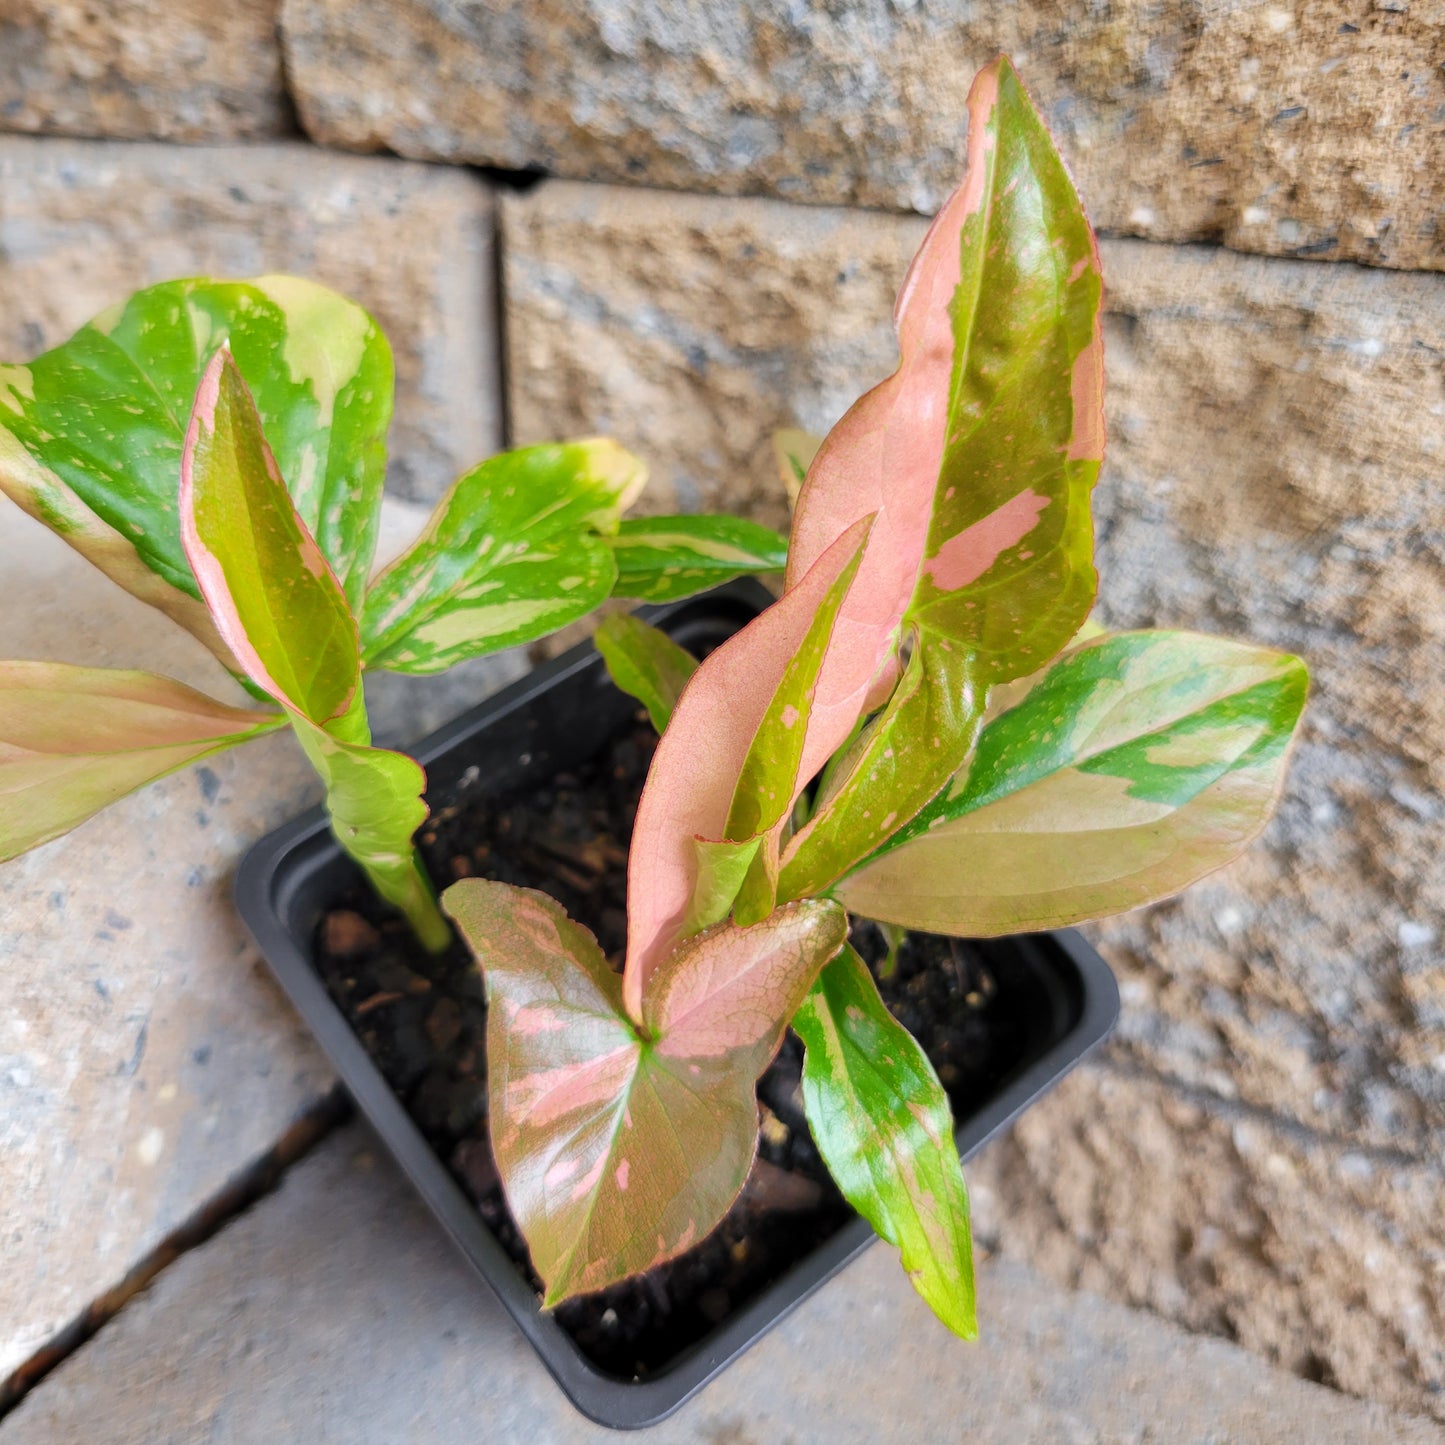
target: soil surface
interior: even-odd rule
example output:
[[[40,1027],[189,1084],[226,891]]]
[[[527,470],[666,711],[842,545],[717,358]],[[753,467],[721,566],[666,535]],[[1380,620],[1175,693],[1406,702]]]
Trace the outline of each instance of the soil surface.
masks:
[[[758,1161],[743,1193],[715,1232],[684,1254],[641,1276],[558,1307],[556,1319],[597,1367],[627,1380],[654,1376],[853,1217],[813,1145],[800,1102],[801,1046],[792,1033],[758,1085],[761,1120]],[[322,979],[391,1085],[527,1279],[540,1290],[519,1231],[508,1213],[488,1141],[484,996],[480,972],[461,944],[435,958],[416,948],[408,929],[359,888],[320,923],[316,954]],[[625,867],[633,817],[656,739],[650,727],[638,722],[590,761],[523,795],[482,798],[437,811],[420,838],[425,861],[439,888],[468,875],[544,889],[594,932],[608,958],[619,968],[626,944]],[[880,989],[890,1008],[925,1046],[960,1116],[977,1106],[1015,1066],[1025,1045],[1018,1013],[999,1006],[999,984],[977,950],[957,940],[910,934]],[[875,925],[855,922],[852,939],[877,976],[887,955],[885,941]]]

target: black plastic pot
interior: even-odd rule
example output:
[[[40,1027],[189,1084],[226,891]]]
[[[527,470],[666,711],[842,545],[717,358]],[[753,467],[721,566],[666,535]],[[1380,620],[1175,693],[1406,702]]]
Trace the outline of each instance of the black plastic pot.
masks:
[[[612,1377],[592,1364],[551,1316],[541,1311],[536,1296],[401,1104],[327,992],[312,963],[312,942],[321,919],[355,880],[353,866],[335,843],[319,807],[261,840],[244,858],[236,881],[237,906],[285,990],[315,1033],[360,1108],[471,1264],[482,1274],[577,1408],[596,1421],[617,1428],[640,1428],[665,1418],[875,1239],[871,1227],[860,1218],[850,1222],[661,1373],[639,1383]],[[434,733],[413,750],[428,772],[431,798],[476,797],[538,783],[594,754],[634,718],[637,705],[613,687],[594,648],[584,643]],[[1106,1036],[1118,1012],[1118,989],[1108,966],[1077,933],[1065,931],[985,943],[994,975],[1010,979],[1009,993],[1025,1020],[1026,1045],[1015,1066],[985,1105],[958,1119],[957,1138],[965,1158],[997,1134]],[[755,583],[743,582],[644,614],[693,651],[707,651],[744,624],[772,599]]]

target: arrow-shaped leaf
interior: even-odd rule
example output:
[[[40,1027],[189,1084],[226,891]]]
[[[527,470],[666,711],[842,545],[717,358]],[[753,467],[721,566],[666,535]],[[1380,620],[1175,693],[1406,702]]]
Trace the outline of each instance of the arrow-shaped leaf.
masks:
[[[436,673],[468,658],[539,637],[589,612],[612,591],[618,572],[604,534],[616,529],[620,515],[646,482],[643,463],[611,441],[600,439],[523,448],[489,459],[459,478],[439,503],[420,538],[378,576],[367,595],[362,620],[367,665],[410,674]]]
[[[252,386],[267,434],[301,515],[353,600],[358,600],[372,560],[385,462],[384,439],[392,408],[393,367],[386,340],[363,309],[321,286],[293,277],[267,276],[244,282],[186,280],[150,287],[90,322],[65,343],[24,366],[0,366],[0,488],[132,593],[181,622],[233,666],[208,617],[183,551],[176,499],[187,421],[206,362],[226,343]]]
[[[682,599],[738,576],[783,571],[787,555],[787,540],[766,527],[742,518],[707,514],[625,519],[609,541],[619,570],[614,595],[653,602]]]
[[[1047,672],[1018,706],[992,720],[982,731],[971,768],[836,888],[836,896],[862,915],[932,932],[978,936],[1054,927],[1135,907],[1175,892],[1236,857],[1266,822],[1282,784],[1290,738],[1304,705],[1308,674],[1298,658],[1222,639],[1182,633],[1142,632],[1114,635],[1071,652]]]
[[[614,614],[600,621],[593,639],[616,686],[642,703],[659,735],[664,731],[684,687],[698,667],[697,661],[659,629],[630,614]]]
[[[0,663],[0,862],[60,835],[128,793],[168,773],[284,725],[283,717],[229,707],[167,678],[144,672],[88,668],[55,663],[21,661]]]
[[[610,971],[593,937],[543,893],[470,879],[448,889],[444,901],[479,959],[488,991],[489,1127],[510,1210],[527,1239],[548,1306],[647,1269],[699,1241],[717,1224],[747,1179],[759,1128],[754,1086],[819,968],[843,946],[847,922],[837,905],[814,901],[783,909],[753,929],[723,926],[689,939],[662,965],[639,1022],[623,1009],[620,977]]]
[[[803,1096],[810,1129],[831,1175],[848,1200],[884,1239],[900,1247],[902,1264],[916,1288],[947,1326],[968,1340],[977,1336],[969,1208],[948,1099],[929,1060],[911,1034],[888,1012],[865,965],[850,946],[824,968],[792,1023],[805,1045]]]

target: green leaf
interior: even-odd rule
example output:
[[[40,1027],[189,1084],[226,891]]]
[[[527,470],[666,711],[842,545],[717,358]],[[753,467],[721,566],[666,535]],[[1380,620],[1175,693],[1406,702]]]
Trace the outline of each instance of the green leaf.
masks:
[[[705,860],[697,841],[742,843],[753,816],[737,815],[738,834],[728,828],[744,774],[760,792],[751,809],[757,820],[786,817],[813,772],[808,761],[817,713],[816,699],[789,670],[798,653],[810,649],[809,636],[819,609],[833,609],[838,578],[853,571],[872,522],[866,517],[847,530],[801,583],[723,644],[702,663],[688,685],[657,748],[635,819],[628,869],[628,952],[624,976],[629,1008],[638,1009],[648,975],[679,940],[689,919],[696,918],[695,895]],[[790,771],[794,741],[784,715],[789,704],[798,709],[797,730],[805,733],[801,765]],[[755,743],[761,731],[782,736],[782,752],[770,760]],[[777,835],[772,833],[761,849],[764,864],[776,870]],[[824,758],[838,739],[825,739]]]
[[[845,774],[805,826],[792,839],[783,860],[778,885],[781,898],[818,895],[927,804],[938,792],[941,780],[959,769],[976,737],[983,717],[985,690],[977,684],[975,654],[959,645],[925,631],[917,642],[904,674],[883,713],[858,741]]]
[[[949,1101],[927,1056],[906,1029],[888,1012],[865,965],[850,946],[824,968],[792,1023],[805,1046],[802,1092],[809,1126],[828,1169],[849,1203],[871,1223],[881,1237],[900,1248],[902,1264],[915,1288],[949,1329],[969,1340],[977,1337],[972,1246],[967,1192],[955,1141]]]
[[[349,855],[360,865],[381,897],[398,909],[411,921],[423,946],[436,953],[450,944],[450,930],[438,911],[431,885],[421,867],[411,840],[429,813],[422,795],[427,782],[423,768],[411,758],[397,752],[343,740],[298,717],[294,722],[297,736],[325,785],[326,803],[335,836]]]
[[[669,601],[687,597],[741,575],[783,571],[788,553],[786,539],[762,525],[732,516],[683,515],[624,520],[610,540],[618,571],[614,595],[653,602]]]
[[[178,769],[284,725],[282,716],[231,708],[167,678],[140,671],[97,669],[54,663],[0,661],[0,861],[7,860],[64,833],[133,790]]]
[[[291,501],[265,439],[254,403],[232,355],[223,347],[208,366],[197,393],[181,469],[180,501],[186,553],[218,628],[249,677],[271,697],[320,727],[345,716],[360,684],[360,663],[356,627],[341,586]]]
[[[742,842],[712,841],[696,837],[693,841],[697,856],[697,875],[690,908],[680,931],[684,938],[724,920],[731,911],[763,843],[762,837],[754,836]]]
[[[617,571],[605,539],[646,480],[642,463],[611,441],[599,439],[522,448],[487,460],[461,477],[441,500],[419,539],[377,577],[366,597],[362,621],[367,666],[414,674],[438,673],[464,659],[537,638],[587,614],[612,591]]]
[[[981,733],[972,766],[833,891],[849,908],[869,917],[932,932],[980,936],[1054,927],[1131,908],[1171,894],[1236,857],[1268,820],[1282,783],[1291,735],[1303,708],[1309,679],[1299,659],[1246,644],[1188,633],[1140,632],[1110,636],[1070,652],[1043,676],[1018,706],[990,721]]]
[[[1063,163],[1007,60],[1001,57],[979,74],[969,97],[968,162],[964,183],[941,210],[911,266],[895,310],[901,361],[894,375],[861,398],[827,436],[809,468],[795,516],[788,575],[790,587],[852,519],[871,513],[877,517],[847,612],[847,646],[828,659],[817,688],[819,709],[843,713],[850,725],[869,710],[874,682],[912,634],[911,675],[854,758],[854,773],[815,814],[784,860],[783,895],[795,896],[826,886],[878,844],[880,829],[900,827],[965,762],[989,687],[1036,671],[1072,637],[1090,610],[1095,585],[1089,500],[1102,453],[1101,284],[1095,243]]]
[[[207,368],[196,397],[182,464],[181,519],[187,555],[223,636],[253,682],[286,708],[298,739],[323,781],[335,836],[385,899],[404,911],[425,947],[438,952],[451,937],[410,841],[428,812],[421,796],[426,780],[421,767],[404,755],[371,747],[362,689],[357,628],[343,591],[290,499],[265,440],[255,407],[229,351],[222,349]]]
[[[1095,592],[1089,500],[1103,452],[1102,355],[1099,319],[1102,289],[1096,246],[1074,187],[1039,115],[1006,60],[982,73],[973,112],[986,118],[978,136],[970,134],[968,191],[978,199],[960,230],[961,258],[950,310],[955,341],[947,421],[922,566],[907,615],[930,631],[976,651],[978,681],[989,686],[1028,674],[1057,654],[1086,620]]]
[[[232,665],[207,616],[182,547],[177,509],[177,487],[188,416],[205,366],[216,349],[228,343],[255,394],[266,433],[303,519],[354,602],[359,599],[372,560],[385,462],[384,440],[392,408],[393,368],[388,344],[367,313],[339,295],[298,277],[266,276],[250,281],[183,280],[150,287],[93,320],[62,345],[24,366],[0,366],[0,488],[132,593],[181,622]]]
[[[630,614],[615,614],[601,620],[593,637],[615,686],[644,705],[657,732],[662,734],[685,685],[699,665],[694,658],[659,629]]]
[[[638,1019],[625,1012],[620,978],[608,968],[594,938],[544,894],[491,882],[468,880],[450,887],[443,899],[483,967],[488,1002],[487,1047],[491,1139],[510,1209],[527,1239],[534,1267],[545,1283],[545,1307],[642,1271],[697,1243],[717,1225],[743,1185],[755,1152],[758,1124],[755,1082],[780,1045],[785,1028],[822,965],[844,945],[847,920],[835,904],[810,902],[782,910],[754,929],[719,926],[680,945],[658,969]]]
[[[790,504],[796,506],[808,470],[822,444],[823,438],[795,428],[785,428],[774,432],[772,441],[775,464]]]

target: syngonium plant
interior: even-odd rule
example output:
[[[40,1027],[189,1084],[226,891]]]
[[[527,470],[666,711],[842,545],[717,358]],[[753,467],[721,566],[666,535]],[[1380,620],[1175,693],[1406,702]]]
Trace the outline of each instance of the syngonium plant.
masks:
[[[1055,927],[1128,909],[1172,893],[1235,857],[1270,816],[1308,683],[1300,660],[1246,644],[1179,632],[1100,633],[1085,626],[1096,593],[1089,497],[1103,456],[1101,281],[1096,245],[1067,172],[1009,63],[1001,57],[979,74],[970,95],[966,172],[912,261],[895,312],[901,360],[896,373],[860,398],[817,448],[784,438],[802,473],[783,597],[699,665],[638,619],[609,618],[598,638],[616,680],[664,727],[638,808],[629,861],[627,953],[621,977],[609,969],[593,937],[544,894],[478,879],[455,884],[442,899],[476,952],[487,986],[490,1127],[501,1178],[551,1305],[657,1264],[704,1237],[721,1219],[750,1172],[758,1126],[754,1084],[791,1024],[803,1041],[805,1112],[822,1156],[845,1196],[892,1243],[920,1294],[959,1335],[976,1333],[967,1197],[946,1095],[920,1046],[885,1008],[871,973],[848,942],[848,913],[905,929],[975,937]]]
[[[373,577],[393,388],[392,354],[382,332],[360,306],[308,280],[272,275],[242,282],[193,279],[152,286],[95,319],[64,344],[25,365],[0,366],[0,489],[122,586],[193,632],[263,707],[234,707],[156,674],[30,661],[0,662],[0,862],[61,834],[121,796],[182,766],[289,725],[322,778],[336,837],[431,950],[451,939],[411,840],[426,815],[423,769],[403,754],[372,746],[360,678],[367,667],[419,675],[544,635],[590,611],[609,595],[656,600],[679,597],[741,573],[781,569],[784,540],[756,524],[729,517],[622,518],[646,481],[642,462],[609,440],[595,439],[522,448],[486,460],[455,481],[412,546]]]

